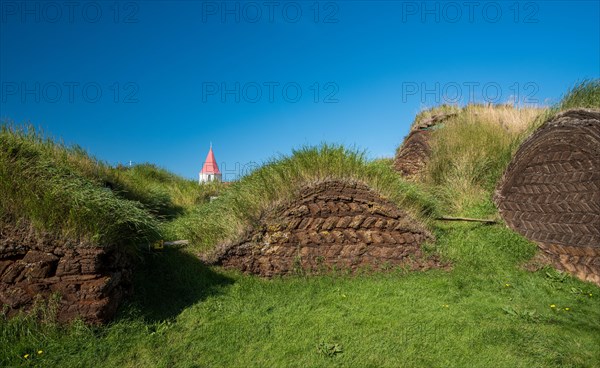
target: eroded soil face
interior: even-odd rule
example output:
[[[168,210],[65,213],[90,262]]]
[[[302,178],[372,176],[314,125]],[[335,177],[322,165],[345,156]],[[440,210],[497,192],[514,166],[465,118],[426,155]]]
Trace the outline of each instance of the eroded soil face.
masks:
[[[47,303],[53,294],[59,296],[56,314],[58,321],[64,322],[79,317],[91,324],[105,323],[113,317],[123,297],[131,292],[131,261],[129,257],[114,248],[100,248],[70,243],[47,234],[41,234],[35,231],[29,226],[19,226],[3,224],[0,229],[0,303],[9,317],[31,308],[37,299],[42,299]]]
[[[215,263],[249,273],[265,276],[281,275],[297,272],[317,272],[334,269],[355,271],[360,268],[378,269],[401,265],[411,269],[425,269],[441,266],[436,256],[426,256],[420,246],[425,242],[434,240],[432,235],[420,224],[392,203],[380,197],[363,184],[326,181],[301,189],[299,199],[278,207],[263,218],[258,226],[249,231],[240,242],[223,246],[215,255]]]

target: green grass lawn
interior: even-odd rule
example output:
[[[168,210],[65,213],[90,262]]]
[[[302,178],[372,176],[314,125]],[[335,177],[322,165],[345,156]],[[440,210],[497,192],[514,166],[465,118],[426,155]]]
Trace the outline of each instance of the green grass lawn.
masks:
[[[0,322],[0,366],[125,367],[316,367],[324,366],[361,367],[598,367],[600,360],[600,288],[577,280],[548,268],[533,272],[526,271],[520,266],[534,254],[537,247],[500,225],[442,224],[436,228],[438,239],[436,249],[454,265],[450,271],[436,270],[418,273],[408,273],[398,269],[379,274],[335,275],[306,277],[301,275],[268,280],[202,265],[196,258],[178,249],[146,254],[138,273],[135,298],[121,309],[118,319],[109,326],[94,328],[78,323],[63,327],[36,322],[26,318]]]

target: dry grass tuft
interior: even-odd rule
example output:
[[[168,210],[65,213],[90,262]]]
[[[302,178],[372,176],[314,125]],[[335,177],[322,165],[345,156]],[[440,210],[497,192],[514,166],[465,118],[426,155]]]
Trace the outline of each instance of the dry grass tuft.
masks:
[[[465,215],[467,210],[484,206],[491,208],[490,196],[495,185],[519,144],[539,122],[540,118],[548,109],[537,107],[514,107],[510,105],[474,105],[467,105],[455,115],[446,120],[443,128],[433,131],[430,139],[431,157],[426,169],[421,178],[422,181],[430,185],[445,205],[445,210],[451,213]]]

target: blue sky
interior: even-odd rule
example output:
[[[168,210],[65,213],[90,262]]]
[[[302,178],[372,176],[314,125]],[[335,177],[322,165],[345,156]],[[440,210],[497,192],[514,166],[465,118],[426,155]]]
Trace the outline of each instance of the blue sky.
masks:
[[[211,142],[222,170],[228,180],[250,167],[300,146],[334,142],[366,149],[370,157],[390,157],[407,132],[416,112],[443,102],[506,102],[510,100],[541,104],[556,102],[577,80],[600,77],[600,8],[597,1],[336,1],[226,1],[1,1],[0,6],[0,117],[20,123],[29,122],[65,142],[78,144],[108,163],[151,162],[189,178],[196,178]]]

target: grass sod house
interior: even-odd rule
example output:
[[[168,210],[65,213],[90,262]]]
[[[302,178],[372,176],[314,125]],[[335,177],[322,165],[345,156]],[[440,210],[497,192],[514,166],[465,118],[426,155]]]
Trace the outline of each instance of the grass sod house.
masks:
[[[444,212],[463,215],[483,215],[490,212],[490,195],[495,189],[494,202],[499,208],[502,217],[512,229],[537,242],[544,250],[546,261],[563,270],[569,270],[583,279],[598,282],[597,234],[600,224],[598,219],[597,196],[600,192],[597,175],[598,169],[597,109],[600,105],[600,86],[598,80],[581,82],[567,93],[560,103],[548,109],[526,107],[469,105],[459,110],[457,114],[446,119],[443,128],[431,130],[430,125],[446,114],[442,107],[426,111],[418,116],[409,135],[397,153],[409,153],[412,139],[423,143],[412,157],[402,158],[408,167],[417,167],[420,173],[417,179],[429,187],[441,201]]]
[[[424,168],[431,155],[431,147],[429,141],[432,130],[439,128],[449,118],[456,115],[458,108],[450,106],[442,106],[438,108],[424,111],[416,117],[408,135],[405,138],[402,144],[398,147],[394,161],[394,168],[404,176],[408,178],[413,178],[419,175]]]
[[[503,218],[509,227],[537,243],[556,267],[569,272],[584,280],[592,281],[600,286],[600,110],[588,109],[570,109],[559,113],[534,132],[519,148],[498,185],[494,199]]]
[[[236,266],[245,271],[268,276],[290,273],[295,269],[316,270],[318,265],[354,269],[358,266],[367,264],[376,267],[387,262],[395,263],[408,260],[408,255],[418,256],[421,243],[434,238],[425,228],[428,216],[435,210],[435,203],[415,186],[404,181],[387,164],[367,162],[364,153],[338,146],[324,145],[318,147],[295,150],[291,156],[278,158],[235,183],[216,200],[173,222],[179,237],[190,239],[194,247],[204,254],[203,258],[212,263]],[[387,253],[374,251],[378,246],[390,248]]]
[[[38,302],[50,304],[60,322],[80,317],[89,323],[103,323],[113,318],[119,304],[131,290],[131,257],[138,243],[149,241],[158,237],[158,221],[138,202],[121,198],[104,185],[103,170],[108,170],[103,164],[92,159],[80,150],[55,143],[32,130],[23,130],[4,125],[0,129],[0,265],[0,302],[4,307],[3,312],[10,316],[30,309]]]
[[[434,242],[434,237],[421,223],[394,204],[378,195],[365,184],[350,180],[329,179],[312,183],[299,188],[293,200],[282,203],[261,216],[259,223],[251,226],[241,240],[222,245],[212,257],[212,263],[239,269],[245,272],[267,276],[304,272],[311,273],[335,270],[381,269],[401,266],[414,270],[438,267],[442,264],[435,255],[426,255],[421,246],[426,242]]]

